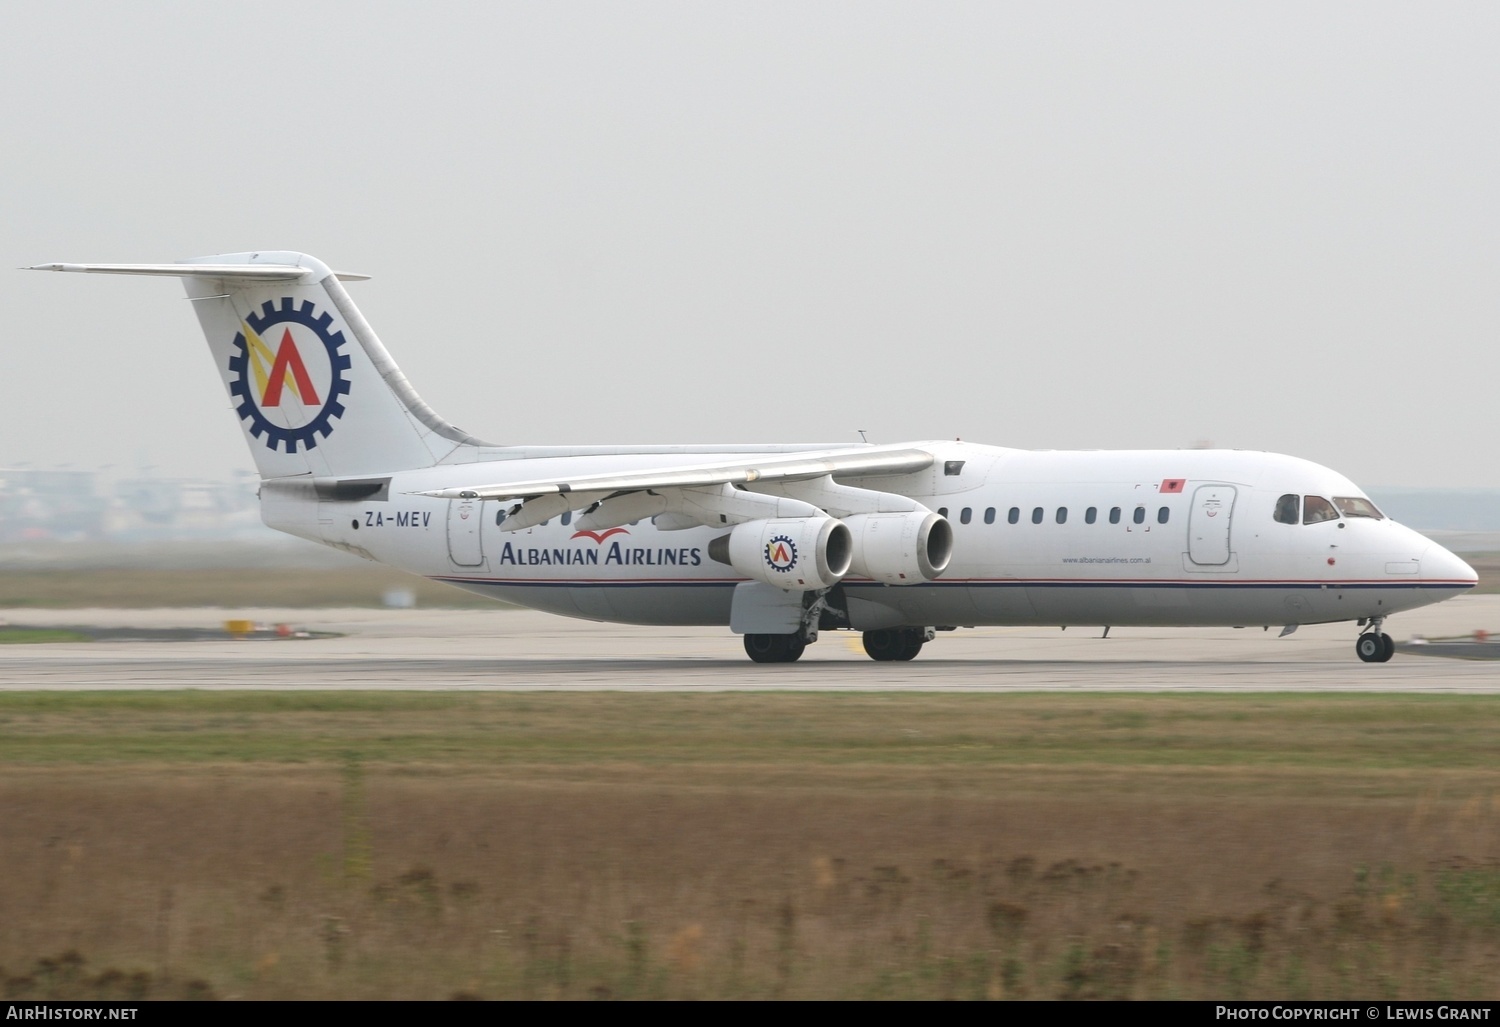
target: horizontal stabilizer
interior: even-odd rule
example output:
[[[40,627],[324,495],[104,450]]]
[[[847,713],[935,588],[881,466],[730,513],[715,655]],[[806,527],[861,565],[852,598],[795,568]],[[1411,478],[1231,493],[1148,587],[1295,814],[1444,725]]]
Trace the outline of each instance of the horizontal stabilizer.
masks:
[[[699,487],[727,483],[736,484],[813,478],[831,474],[885,476],[918,472],[931,466],[936,458],[926,449],[865,447],[847,450],[801,453],[779,457],[769,457],[750,463],[709,465],[612,474],[581,476],[567,481],[541,480],[425,491],[416,494],[440,498],[495,500],[587,491],[610,493],[647,489]]]
[[[31,266],[24,270],[194,278],[244,279],[270,282],[298,280],[315,269],[289,264],[97,264],[50,263]],[[335,272],[335,277],[342,281],[362,281],[370,279],[368,275]]]

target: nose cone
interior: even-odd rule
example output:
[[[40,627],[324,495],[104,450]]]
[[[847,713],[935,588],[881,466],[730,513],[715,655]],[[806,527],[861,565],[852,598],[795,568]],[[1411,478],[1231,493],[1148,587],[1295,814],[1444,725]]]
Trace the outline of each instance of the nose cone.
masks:
[[[1420,559],[1421,576],[1424,583],[1435,584],[1447,584],[1464,588],[1476,586],[1478,582],[1477,572],[1464,561],[1443,547],[1434,543],[1423,554]]]

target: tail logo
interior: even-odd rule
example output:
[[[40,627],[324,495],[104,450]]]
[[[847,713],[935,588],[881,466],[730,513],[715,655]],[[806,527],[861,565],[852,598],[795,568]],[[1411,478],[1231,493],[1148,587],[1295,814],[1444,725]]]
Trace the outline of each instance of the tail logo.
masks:
[[[293,453],[314,448],[320,438],[326,438],[333,430],[332,422],[346,411],[341,399],[350,393],[350,358],[339,351],[347,344],[342,332],[332,330],[332,315],[318,311],[311,301],[297,302],[286,296],[278,304],[267,300],[259,313],[248,314],[235,337],[227,368],[236,376],[229,388],[237,403],[237,411],[251,435],[262,440],[269,449]]]

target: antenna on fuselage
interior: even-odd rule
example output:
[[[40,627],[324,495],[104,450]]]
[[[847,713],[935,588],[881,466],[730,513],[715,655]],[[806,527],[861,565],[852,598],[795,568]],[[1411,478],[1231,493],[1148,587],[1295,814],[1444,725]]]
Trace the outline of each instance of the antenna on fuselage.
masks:
[[[866,436],[866,430],[856,429],[857,432],[861,438],[862,443],[868,444],[868,440]]]

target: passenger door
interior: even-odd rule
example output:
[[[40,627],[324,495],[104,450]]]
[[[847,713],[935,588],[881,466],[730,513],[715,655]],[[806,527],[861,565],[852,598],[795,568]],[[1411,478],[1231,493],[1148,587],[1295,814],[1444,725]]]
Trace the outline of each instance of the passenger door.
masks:
[[[1189,559],[1194,564],[1202,566],[1221,566],[1227,564],[1231,557],[1230,539],[1232,515],[1236,497],[1236,488],[1228,485],[1203,485],[1195,490],[1189,520]]]
[[[455,565],[468,567],[478,566],[483,563],[481,530],[483,502],[474,500],[454,499],[449,501],[447,524],[447,535],[450,558]]]

